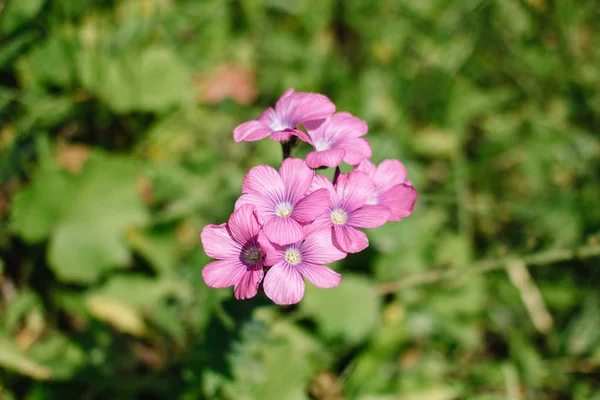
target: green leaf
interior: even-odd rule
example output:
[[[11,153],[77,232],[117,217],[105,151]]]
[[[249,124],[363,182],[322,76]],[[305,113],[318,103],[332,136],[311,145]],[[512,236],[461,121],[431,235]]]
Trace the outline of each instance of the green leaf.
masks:
[[[135,180],[137,175],[136,163],[124,158],[104,155],[100,153],[92,153],[84,168],[65,196],[68,200],[68,204],[54,228],[48,256],[51,267],[61,280],[76,282],[94,282],[103,272],[118,266],[124,266],[129,260],[131,254],[124,237],[128,229],[145,224],[147,220],[147,212],[136,190]]]
[[[302,312],[314,318],[319,328],[325,336],[331,339],[342,338],[350,343],[357,343],[365,339],[379,324],[379,315],[380,299],[372,282],[363,277],[344,273],[343,282],[337,287],[329,289],[320,289],[308,284],[304,298],[300,304],[300,308]],[[340,310],[351,310],[351,312],[340,312]]]
[[[43,6],[46,0],[7,0],[5,8],[0,16],[0,33],[6,35],[11,33],[25,23],[36,16]]]
[[[67,192],[71,183],[70,176],[59,168],[50,157],[50,145],[45,137],[39,137],[37,146],[41,161],[41,165],[34,175],[33,181],[29,187],[20,191],[13,200],[11,211],[11,230],[30,243],[36,243],[42,241],[49,235],[52,228],[58,220],[64,206],[68,202]]]

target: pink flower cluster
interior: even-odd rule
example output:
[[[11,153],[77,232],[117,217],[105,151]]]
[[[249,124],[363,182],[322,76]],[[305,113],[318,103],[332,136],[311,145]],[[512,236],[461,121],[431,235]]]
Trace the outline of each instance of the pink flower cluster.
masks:
[[[233,286],[236,299],[247,299],[256,295],[262,280],[265,294],[277,304],[285,305],[297,303],[302,299],[305,289],[304,278],[321,289],[339,285],[342,279],[341,275],[325,265],[345,258],[347,254],[359,252],[368,247],[369,241],[362,228],[376,228],[390,221],[398,221],[411,214],[417,197],[417,191],[407,179],[407,171],[398,160],[384,160],[378,167],[369,160],[372,154],[369,142],[362,137],[367,133],[367,123],[345,112],[335,113],[336,107],[325,95],[297,92],[289,88],[274,106],[266,110],[255,120],[243,123],[233,131],[235,141],[254,141],[269,137],[289,147],[299,139],[314,147],[305,159],[285,158],[278,170],[266,165],[255,166],[246,174],[242,188],[242,193],[228,222],[220,225],[208,225],[202,230],[201,238],[206,254],[216,260],[204,266],[203,275],[206,285],[216,288]],[[325,168],[336,168],[333,182],[315,171]],[[354,167],[354,171],[347,174],[340,174],[339,166],[342,161]],[[306,131],[299,130],[301,124]]]

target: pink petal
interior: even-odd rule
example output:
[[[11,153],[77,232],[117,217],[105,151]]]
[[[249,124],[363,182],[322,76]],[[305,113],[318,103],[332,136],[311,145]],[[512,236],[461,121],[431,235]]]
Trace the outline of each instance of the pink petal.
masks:
[[[246,266],[236,259],[231,259],[227,260],[222,260],[214,261],[206,265],[202,271],[203,278],[207,286],[215,288],[223,288],[232,286],[238,283],[246,271]]]
[[[285,199],[293,204],[299,201],[303,197],[310,187],[315,174],[314,171],[309,168],[303,160],[295,158],[287,158],[281,165],[279,172],[285,188]]]
[[[354,171],[346,175],[340,175],[336,185],[336,190],[342,201],[342,206],[347,212],[351,212],[361,207],[371,198],[375,191],[375,187],[371,178],[363,172]]]
[[[342,259],[346,257],[346,253],[335,247],[332,240],[332,229],[329,227],[325,229],[316,230],[314,226],[305,229],[305,239],[300,246],[300,250],[304,261],[315,264],[328,264]]]
[[[407,177],[406,169],[400,161],[393,159],[386,159],[380,163],[373,177],[374,182],[379,192],[385,192],[393,186],[404,183]]]
[[[294,135],[298,137],[303,141],[307,143],[312,145],[313,144],[309,136],[304,132],[298,129],[295,129],[292,131]]]
[[[228,232],[226,224],[219,225],[208,225],[204,227],[201,233],[201,239],[205,252],[209,257],[217,259],[237,259],[241,250],[241,245],[235,242]]]
[[[355,166],[355,170],[358,171],[363,172],[370,176],[372,179],[375,174],[377,169],[374,163],[367,159],[362,161],[362,162]]]
[[[279,121],[287,127],[293,128],[308,121],[323,119],[328,117],[335,112],[335,106],[326,96],[315,93],[311,93],[295,92],[287,95],[287,91],[277,102],[275,108]]]
[[[345,151],[345,155],[343,161],[350,165],[356,165],[372,156],[372,152],[371,147],[369,143],[366,139],[362,138],[350,138],[345,140],[340,145]]]
[[[333,115],[321,124],[306,124],[304,125],[313,141],[320,139],[328,140],[331,144],[335,141],[347,138],[353,138],[362,136],[367,133],[368,128],[366,122],[361,120],[346,112],[340,112]]]
[[[280,217],[276,216],[266,220],[263,228],[265,235],[269,240],[275,244],[283,245],[297,242],[303,239],[303,235],[302,228],[300,224],[292,218],[288,217]]]
[[[281,246],[271,243],[265,235],[263,230],[261,230],[258,235],[257,241],[261,249],[264,253],[265,258],[263,262],[263,266],[271,266],[283,259],[284,254],[284,250]]]
[[[255,237],[260,229],[260,227],[255,214],[255,207],[251,204],[246,204],[240,206],[230,217],[227,227],[236,241],[242,245],[243,245]]]
[[[296,268],[302,275],[305,278],[315,286],[321,288],[331,288],[339,285],[342,280],[342,275],[323,265],[304,262],[297,265]]]
[[[394,186],[379,196],[379,204],[388,207],[390,211],[389,221],[399,221],[413,212],[414,206],[418,195],[416,190],[413,186],[406,184],[402,184]]]
[[[270,137],[275,141],[281,142],[282,141],[286,141],[290,140],[291,136],[294,134],[295,130],[291,129],[283,129],[285,130],[273,131],[271,132]]]
[[[366,234],[359,229],[351,226],[334,225],[334,244],[342,250],[349,253],[356,253],[361,251],[368,247],[369,243]]]
[[[305,289],[304,281],[299,271],[293,266],[283,261],[281,261],[269,269],[264,280],[263,286],[266,295],[277,304],[282,305],[288,305],[298,303],[303,297]]]
[[[235,204],[235,210],[237,210],[241,207],[245,205],[251,205],[255,206],[256,210],[256,216],[260,224],[263,224],[265,217],[270,217],[273,213],[275,201],[264,196],[252,193],[253,194],[244,194],[238,198]]]
[[[235,142],[248,141],[256,141],[266,137],[271,134],[271,130],[268,126],[263,123],[259,121],[253,120],[244,123],[236,127],[233,132]]]
[[[346,153],[343,149],[339,148],[331,148],[331,149],[320,151],[313,151],[307,154],[306,159],[306,164],[311,168],[318,168],[322,166],[326,167],[331,168],[337,167],[342,161]]]
[[[266,165],[261,165],[254,167],[246,174],[242,187],[242,191],[244,194],[251,193],[257,194],[270,199],[274,202],[278,201],[279,196],[283,195],[284,191],[284,185],[281,178],[275,169]]]
[[[258,268],[247,269],[238,282],[234,285],[234,294],[236,299],[247,299],[253,297],[257,294],[258,288],[263,278],[264,274],[262,266]]]
[[[330,194],[330,206],[338,201],[338,196],[332,183],[325,175],[315,174],[315,177],[314,177],[310,187],[308,193],[310,193],[323,188],[327,190]]]
[[[292,217],[300,223],[311,223],[318,217],[327,211],[329,207],[329,198],[330,198],[328,190],[324,189],[318,189],[301,199],[295,206],[292,213]]]
[[[347,223],[348,225],[360,228],[376,228],[381,226],[387,222],[391,211],[386,207],[379,205],[366,205],[361,208],[352,212],[349,216]]]

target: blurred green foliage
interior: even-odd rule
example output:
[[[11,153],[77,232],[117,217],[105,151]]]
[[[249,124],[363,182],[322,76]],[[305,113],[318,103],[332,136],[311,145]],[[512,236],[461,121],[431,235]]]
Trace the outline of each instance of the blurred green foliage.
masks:
[[[600,24],[600,5],[595,0],[419,0],[323,0],[318,2],[277,0],[0,0],[0,398],[5,399],[251,399],[388,400],[600,399],[599,257],[553,257],[539,261],[545,268],[512,263],[512,270],[473,274],[472,262],[515,255],[596,245],[600,226]],[[206,288],[200,271],[208,261],[197,236],[203,225],[227,221],[246,171],[254,165],[280,163],[279,144],[269,141],[235,144],[231,132],[236,125],[255,117],[287,88],[325,93],[342,109],[368,121],[375,163],[389,157],[402,160],[421,195],[413,216],[370,232],[371,248],[334,265],[346,278],[340,287],[326,291],[310,287],[298,307],[276,307],[263,296],[241,303],[232,299],[232,290]]]

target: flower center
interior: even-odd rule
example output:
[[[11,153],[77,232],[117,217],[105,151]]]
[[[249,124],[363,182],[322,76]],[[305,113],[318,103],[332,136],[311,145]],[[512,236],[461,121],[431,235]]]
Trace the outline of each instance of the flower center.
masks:
[[[262,257],[262,253],[259,247],[248,247],[243,250],[242,255],[243,261],[251,265],[258,263],[261,259]]]
[[[319,140],[313,143],[317,151],[322,151],[330,149],[331,146],[330,143],[324,140]]]
[[[345,210],[344,210],[340,208],[333,210],[330,215],[332,222],[336,225],[340,225],[344,224],[347,220],[348,216]]]
[[[288,248],[285,253],[285,259],[289,264],[296,265],[301,262],[302,258],[301,254],[299,250],[295,248]]]
[[[279,217],[283,217],[285,218],[290,216],[293,210],[293,208],[291,204],[287,202],[283,202],[285,203],[279,203],[276,208],[276,213]]]

